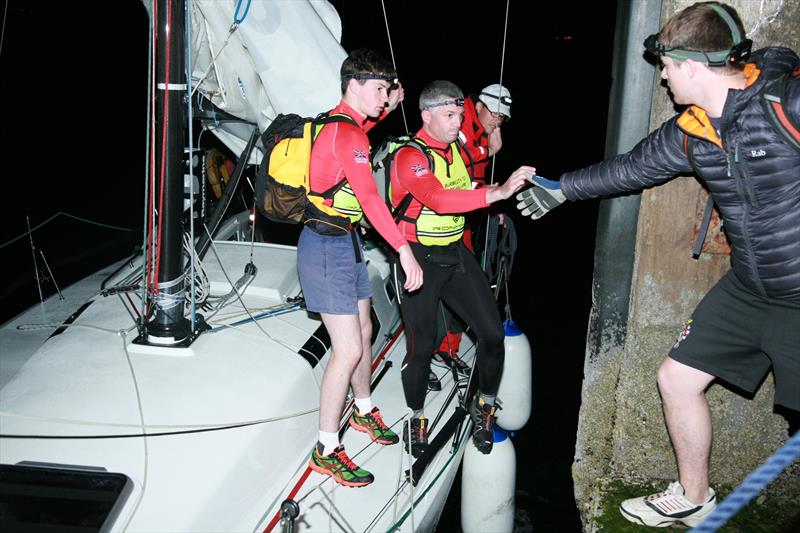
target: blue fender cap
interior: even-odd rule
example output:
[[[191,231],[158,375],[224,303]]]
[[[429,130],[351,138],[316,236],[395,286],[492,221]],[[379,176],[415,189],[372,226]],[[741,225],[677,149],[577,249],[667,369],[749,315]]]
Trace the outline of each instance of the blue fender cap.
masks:
[[[507,431],[495,425],[493,429],[493,442],[496,443],[501,442],[505,440],[510,437],[510,432]]]
[[[505,335],[509,337],[518,336],[522,335],[523,332],[512,319],[508,319],[504,321],[503,326]]]

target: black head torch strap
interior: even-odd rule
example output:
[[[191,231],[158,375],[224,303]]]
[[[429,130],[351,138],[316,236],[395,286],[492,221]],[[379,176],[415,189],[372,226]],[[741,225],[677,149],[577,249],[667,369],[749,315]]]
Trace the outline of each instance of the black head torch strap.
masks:
[[[426,104],[420,109],[424,110],[442,106],[455,105],[462,108],[464,104],[464,100],[463,96],[458,98],[452,98],[433,103]]]
[[[503,104],[509,107],[511,106],[512,102],[512,100],[510,96],[498,96],[490,93],[484,92],[479,93],[484,96],[487,96],[492,98],[497,99]]]
[[[689,49],[669,48],[658,41],[658,34],[652,34],[645,39],[644,46],[649,54],[656,56],[663,55],[679,61],[690,59],[707,64],[714,67],[724,66],[729,63],[739,63],[749,58],[753,42],[749,39],[741,40],[741,35],[735,22],[728,12],[721,7],[713,5],[710,7],[720,16],[730,29],[733,45],[730,49],[713,52],[698,51]]]
[[[369,72],[360,72],[358,73],[350,74],[343,77],[346,79],[354,79],[358,81],[378,80],[387,81],[390,85],[391,88],[398,86],[399,81],[396,76],[390,76]]]

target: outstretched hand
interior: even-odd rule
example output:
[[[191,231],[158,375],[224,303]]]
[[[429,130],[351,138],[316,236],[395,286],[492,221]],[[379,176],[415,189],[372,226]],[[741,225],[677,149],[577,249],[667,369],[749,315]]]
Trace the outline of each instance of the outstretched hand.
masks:
[[[536,169],[530,166],[521,166],[511,174],[505,182],[501,185],[493,187],[487,187],[486,202],[490,204],[500,200],[507,199],[524,186],[529,183],[529,177],[535,175]]]
[[[515,197],[521,201],[516,205],[525,217],[530,215],[533,220],[540,218],[552,209],[558,206],[566,200],[566,198],[561,190],[559,182],[546,179],[534,174],[530,177],[530,181],[534,185],[520,193]]]

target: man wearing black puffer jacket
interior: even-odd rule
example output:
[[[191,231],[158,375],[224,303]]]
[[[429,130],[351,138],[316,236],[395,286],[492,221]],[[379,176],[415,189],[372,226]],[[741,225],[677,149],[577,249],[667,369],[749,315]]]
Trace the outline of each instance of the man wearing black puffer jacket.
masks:
[[[745,39],[743,26],[734,8],[713,1],[691,5],[668,20],[659,33],[645,40],[647,51],[660,57],[662,78],[667,81],[675,103],[690,106],[681,114],[667,121],[627,153],[577,171],[564,174],[557,183],[534,175],[534,186],[518,195],[520,210],[536,219],[566,200],[580,200],[648,188],[668,181],[678,174],[694,173],[705,183],[721,215],[730,244],[732,269],[704,297],[657,373],[667,426],[678,461],[679,478],[662,493],[627,500],[620,505],[623,516],[633,522],[660,527],[679,522],[695,527],[716,507],[715,492],[709,487],[708,468],[712,434],[709,410],[703,391],[717,377],[753,393],[771,368],[775,378],[775,403],[800,411],[800,136],[800,59],[787,48],[766,48],[750,54],[750,41]],[[763,98],[766,85],[783,87],[780,106]]]

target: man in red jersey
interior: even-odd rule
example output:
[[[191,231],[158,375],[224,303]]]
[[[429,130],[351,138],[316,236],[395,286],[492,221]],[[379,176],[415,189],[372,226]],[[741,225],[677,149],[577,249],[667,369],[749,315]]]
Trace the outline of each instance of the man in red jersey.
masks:
[[[409,143],[418,145],[398,148],[391,170],[391,200],[399,227],[423,270],[426,282],[422,290],[402,296],[400,304],[406,330],[407,354],[403,364],[402,379],[407,404],[413,412],[410,433],[404,431],[404,438],[413,455],[418,456],[427,448],[428,427],[423,408],[436,332],[436,317],[440,298],[469,325],[478,337],[476,363],[479,373],[479,396],[469,410],[474,424],[473,441],[481,453],[491,452],[495,409],[494,402],[502,371],[504,355],[502,324],[489,285],[475,258],[465,247],[463,241],[464,213],[486,207],[492,203],[507,198],[522,187],[536,170],[528,166],[519,167],[502,185],[473,189],[469,171],[456,142],[464,115],[463,92],[449,81],[435,81],[424,88],[419,99],[423,126]]]
[[[338,434],[339,422],[348,387],[352,386],[356,406],[349,422],[354,429],[365,433],[375,442],[385,445],[396,444],[400,439],[383,422],[380,412],[372,403],[370,393],[371,355],[370,284],[359,238],[354,228],[365,213],[374,229],[398,252],[398,261],[405,275],[404,289],[415,292],[422,285],[423,273],[406,240],[397,228],[387,207],[377,191],[371,171],[367,131],[396,107],[404,96],[391,63],[371,50],[356,50],[347,57],[341,66],[342,101],[328,113],[344,119],[317,127],[310,163],[310,190],[304,216],[304,227],[298,242],[298,271],[307,309],[320,314],[331,339],[332,353],[324,372],[321,388],[318,442],[311,453],[309,465],[314,471],[331,476],[336,482],[346,486],[364,486],[374,481],[373,475],[352,462],[339,442]]]
[[[482,89],[479,94],[467,96],[464,100],[464,117],[458,137],[466,161],[471,162],[473,182],[483,186],[487,183],[487,172],[489,161],[502,147],[501,125],[510,119],[511,94],[507,88],[499,84],[492,84]],[[444,306],[437,317],[440,324],[437,331],[440,341],[434,355],[463,375],[468,375],[470,369],[458,355],[464,325]],[[473,213],[466,221],[464,232],[464,244],[473,252],[473,226],[477,230],[480,226],[478,213]],[[430,390],[441,390],[441,385],[437,375],[431,370],[428,386]],[[502,212],[500,216],[500,224],[504,224]]]

